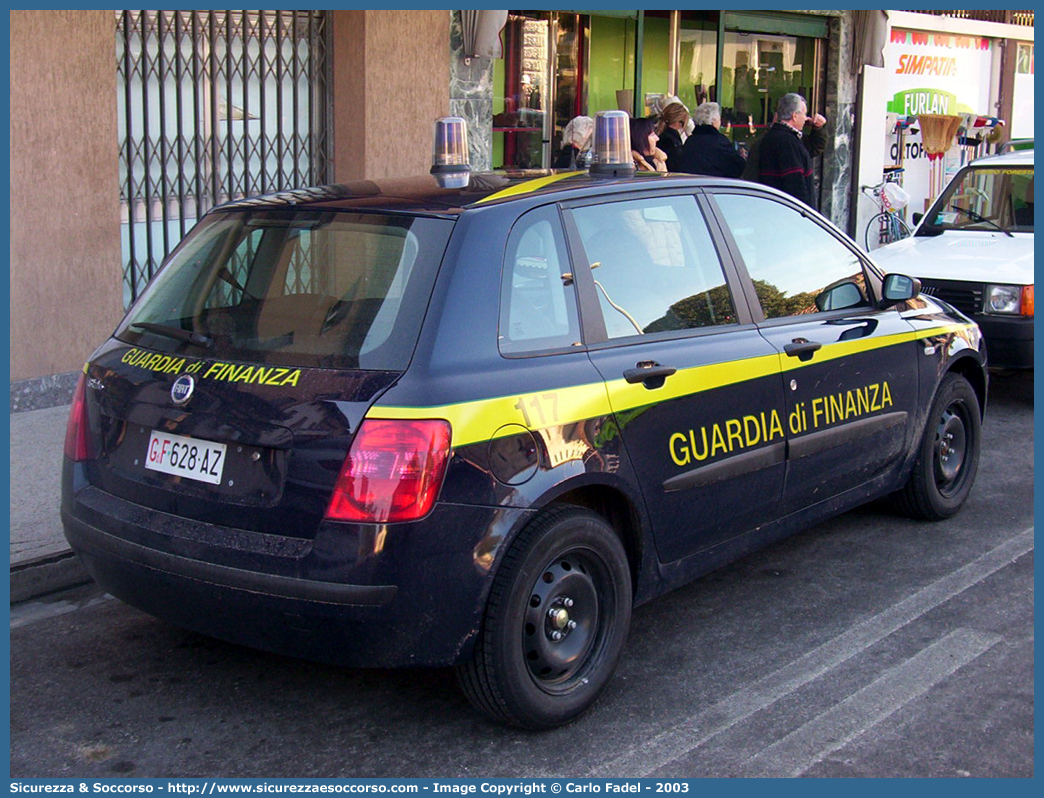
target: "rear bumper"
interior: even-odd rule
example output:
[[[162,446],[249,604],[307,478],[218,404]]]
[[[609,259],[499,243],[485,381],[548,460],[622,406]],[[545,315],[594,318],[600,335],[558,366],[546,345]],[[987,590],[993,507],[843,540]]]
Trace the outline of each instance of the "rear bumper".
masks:
[[[973,318],[981,329],[986,345],[989,367],[1016,369],[1032,369],[1034,352],[1034,317],[1007,317],[983,314],[976,314]]]
[[[130,563],[181,579],[187,579],[265,596],[272,599],[289,600],[351,606],[382,606],[392,601],[397,591],[395,585],[349,585],[269,574],[225,566],[175,555],[131,542],[84,523],[63,513],[63,522],[68,540],[75,550],[88,557]]]
[[[66,536],[93,578],[105,590],[129,604],[176,625],[239,644],[291,656],[357,667],[446,666],[469,657],[488,593],[492,565],[504,539],[529,517],[527,510],[439,505],[424,521],[395,526],[324,524],[311,542],[193,523],[122,500],[87,485],[75,492],[69,486],[74,464],[67,462],[62,514]]]

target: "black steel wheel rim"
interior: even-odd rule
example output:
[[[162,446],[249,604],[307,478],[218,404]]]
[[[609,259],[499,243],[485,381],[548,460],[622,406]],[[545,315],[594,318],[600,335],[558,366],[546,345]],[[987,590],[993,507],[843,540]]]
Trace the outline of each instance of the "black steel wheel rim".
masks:
[[[600,661],[608,635],[615,621],[615,590],[607,566],[594,552],[584,549],[572,549],[554,557],[541,571],[532,587],[524,613],[522,633],[522,650],[528,672],[536,685],[546,692],[554,694],[566,693],[586,682],[588,676]]]
[[[956,402],[946,408],[940,418],[936,431],[934,451],[936,485],[942,494],[950,495],[959,488],[964,472],[964,467],[967,460],[970,440],[968,433],[968,425],[963,404]]]

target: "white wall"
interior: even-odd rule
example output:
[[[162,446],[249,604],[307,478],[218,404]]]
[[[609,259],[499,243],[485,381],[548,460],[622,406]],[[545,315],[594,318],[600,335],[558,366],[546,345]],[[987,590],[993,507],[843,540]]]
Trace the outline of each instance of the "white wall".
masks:
[[[1034,134],[1034,101],[1033,42],[1018,42],[1016,45],[1018,54],[1014,81],[1013,108],[1011,124],[1011,138],[1032,138]]]
[[[861,247],[865,246],[864,232],[870,218],[878,212],[878,207],[858,189],[862,186],[870,186],[878,184],[882,179],[884,165],[891,162],[881,144],[886,134],[886,115],[882,110],[887,102],[888,75],[885,68],[864,66],[862,88],[860,95],[858,142],[858,171],[855,182],[855,196],[856,217],[854,237]]]

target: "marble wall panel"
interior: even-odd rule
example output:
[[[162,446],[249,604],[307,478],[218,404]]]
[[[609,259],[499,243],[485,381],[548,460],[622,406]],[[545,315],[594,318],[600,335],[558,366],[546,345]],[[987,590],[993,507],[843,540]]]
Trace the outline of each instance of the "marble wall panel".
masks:
[[[460,15],[459,11],[452,11],[450,26],[450,113],[465,119],[468,127],[469,159],[473,170],[481,171],[491,169],[492,147],[492,131],[493,75],[492,60],[488,58],[465,58]]]
[[[827,63],[826,90],[826,107],[831,134],[823,158],[821,202],[821,212],[842,229],[850,233],[850,212],[853,174],[852,149],[857,81],[852,72],[852,11],[830,17]]]

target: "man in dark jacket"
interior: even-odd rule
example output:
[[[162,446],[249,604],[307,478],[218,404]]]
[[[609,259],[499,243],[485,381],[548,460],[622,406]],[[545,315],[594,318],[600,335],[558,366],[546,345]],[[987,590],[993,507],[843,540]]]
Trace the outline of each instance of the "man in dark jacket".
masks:
[[[743,172],[745,161],[726,136],[720,132],[721,116],[720,104],[712,102],[703,102],[693,111],[692,118],[695,126],[675,160],[668,164],[669,170],[688,173],[736,178]]]
[[[758,182],[777,188],[804,202],[812,208],[817,208],[814,192],[812,158],[821,153],[825,145],[825,118],[818,114],[810,118],[807,113],[807,104],[802,96],[795,93],[788,93],[781,98],[777,106],[776,121],[762,139],[758,150]],[[807,138],[803,132],[806,121],[812,121],[812,128]]]

